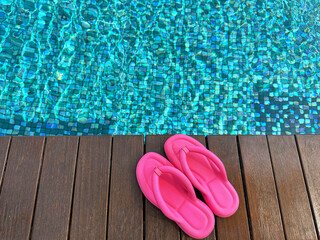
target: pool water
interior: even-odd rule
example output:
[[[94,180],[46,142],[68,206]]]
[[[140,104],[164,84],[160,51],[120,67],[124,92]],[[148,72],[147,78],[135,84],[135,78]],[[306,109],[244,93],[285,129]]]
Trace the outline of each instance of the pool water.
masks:
[[[320,2],[315,0],[277,1],[248,0],[232,1],[217,0],[117,1],[44,1],[0,0],[0,135],[76,135],[99,134],[171,134],[175,133],[196,134],[279,134],[320,133],[319,122],[320,100]]]

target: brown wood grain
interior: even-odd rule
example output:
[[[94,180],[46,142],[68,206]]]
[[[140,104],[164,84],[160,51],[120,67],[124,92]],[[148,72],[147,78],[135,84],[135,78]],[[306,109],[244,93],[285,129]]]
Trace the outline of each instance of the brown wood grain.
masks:
[[[296,135],[298,146],[300,152],[301,160],[309,193],[312,205],[317,230],[318,238],[320,238],[319,234],[320,232],[320,135]]]
[[[114,136],[113,141],[112,156],[111,171],[110,192],[108,226],[108,239],[134,239],[139,240],[143,239],[143,197],[136,178],[136,166],[138,162],[143,155],[144,151],[144,145],[143,136],[139,136]]]
[[[80,138],[75,185],[75,190],[73,200],[73,206],[70,233],[70,239],[79,240],[84,239],[105,239],[107,232],[107,208],[109,184],[110,163],[112,136],[82,136]]]
[[[206,143],[205,136],[199,135],[191,135],[191,137],[192,137],[201,143],[202,143],[202,145],[206,146]],[[217,228],[214,228],[211,234],[205,238],[203,239],[208,240],[215,240],[216,238],[216,233],[215,229]],[[182,240],[189,240],[193,239],[182,231]],[[205,202],[201,194],[197,189],[196,191],[196,195],[197,193],[198,198],[204,202]],[[215,217],[215,221],[217,219],[216,215]]]
[[[79,137],[48,137],[45,145],[45,137],[11,137],[0,137],[0,187],[0,235],[0,239],[68,239],[68,232],[71,239],[143,239],[143,196],[136,180],[135,169],[138,161],[144,153],[143,136],[115,136],[111,150],[111,136],[80,136],[79,153],[77,153]],[[238,192],[240,199],[240,208],[231,218],[216,218],[215,230],[207,239],[222,239],[250,239],[243,184],[246,186],[248,212],[251,222],[253,239],[319,239],[320,203],[320,173],[320,135],[300,135],[296,137],[298,150],[293,136],[239,136],[240,151],[241,155],[239,160],[236,136],[207,136],[208,148],[219,156],[226,167],[228,178]],[[182,232],[175,223],[165,217],[160,211],[145,199],[145,239],[192,239]],[[169,136],[146,136],[146,152],[153,151],[164,155],[163,145]],[[205,145],[205,136],[192,136],[196,139]],[[241,161],[243,168],[243,177],[241,173]],[[198,191],[196,191],[199,198],[203,200]]]
[[[40,180],[33,224],[31,239],[44,239],[48,240],[53,239],[67,239],[68,235],[71,206],[73,190],[74,176],[76,164],[76,160],[79,138],[70,136],[53,136],[47,138]]]
[[[12,138],[5,136],[1,136],[0,139],[0,192],[1,194],[1,189],[3,176],[6,164],[7,158],[7,156],[9,151],[10,139]]]
[[[146,199],[145,200],[145,238],[149,240],[158,240],[162,239],[164,240],[169,239],[176,240],[174,239],[180,240],[180,230],[176,223],[167,218],[161,211]],[[146,143],[145,141],[146,152],[155,152],[165,157],[164,146],[165,141],[171,136],[167,135],[153,135],[151,136],[146,136]]]
[[[278,193],[285,231],[286,239],[315,239],[317,238],[307,192],[301,167],[296,144],[295,141],[294,136],[268,136],[268,139],[271,156]]]
[[[2,189],[0,197],[0,238],[3,239],[19,239],[17,240],[29,239],[30,232],[38,182],[45,139],[44,137],[13,137],[11,144],[7,162],[6,171],[3,180]]]
[[[234,187],[238,194],[239,198],[239,207],[235,214],[231,216],[226,218],[216,217],[217,239],[250,239],[250,235],[247,212],[245,200],[239,157],[236,136],[207,136],[208,149],[218,156],[223,163],[225,167],[227,173],[228,179]]]
[[[269,152],[266,136],[239,136],[239,141],[242,160],[244,173],[244,177],[247,191],[249,210],[252,223],[252,233],[254,239],[284,239],[284,233],[278,199]]]

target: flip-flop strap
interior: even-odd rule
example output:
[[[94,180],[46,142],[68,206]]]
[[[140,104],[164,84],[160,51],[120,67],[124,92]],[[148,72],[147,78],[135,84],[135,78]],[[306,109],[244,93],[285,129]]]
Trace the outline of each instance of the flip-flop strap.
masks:
[[[191,181],[195,187],[199,189],[201,191],[203,188],[199,182],[195,177],[188,165],[187,160],[187,153],[188,155],[190,151],[191,152],[199,153],[207,157],[207,160],[211,167],[218,169],[221,174],[223,178],[223,180],[227,181],[227,176],[225,168],[223,164],[219,158],[214,154],[210,151],[203,147],[187,146],[186,146],[180,149],[180,151],[179,156],[181,165],[183,170],[186,175]]]
[[[173,211],[169,209],[163,198],[160,190],[159,179],[160,178],[162,174],[168,173],[179,179],[180,181],[184,186],[190,198],[195,201],[196,199],[196,195],[195,193],[192,185],[186,176],[181,172],[175,168],[170,166],[161,166],[163,167],[154,168],[153,181],[153,193],[156,200],[158,204],[158,206],[165,215],[169,218],[177,222],[181,222],[183,221],[182,217],[178,216],[177,215],[173,213]]]

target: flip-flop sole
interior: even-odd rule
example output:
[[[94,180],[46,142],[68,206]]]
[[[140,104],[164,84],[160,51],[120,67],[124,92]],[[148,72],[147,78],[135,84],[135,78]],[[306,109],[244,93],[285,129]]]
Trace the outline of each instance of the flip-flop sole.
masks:
[[[197,152],[189,152],[187,156],[187,164],[194,178],[196,179],[197,183],[196,183],[190,178],[189,178],[193,185],[201,186],[200,190],[206,202],[215,214],[222,217],[227,217],[232,215],[238,209],[239,199],[236,191],[229,181],[225,180],[222,176],[218,167],[214,167],[215,165],[208,162],[221,161],[217,157],[208,150],[198,141],[186,135],[178,134],[169,138],[165,144],[165,151],[168,158],[172,164],[182,171],[183,171],[180,159],[180,150],[185,147],[187,148],[196,147],[203,149],[200,151],[207,151],[211,154],[204,154]],[[212,156],[212,159],[207,158],[208,155]]]
[[[190,236],[196,238],[203,238],[209,235],[213,229],[214,225],[214,216],[208,206],[198,199],[192,200],[187,193],[185,186],[175,175],[171,173],[169,174],[164,172],[159,179],[159,187],[161,195],[168,209],[175,215],[172,219],[180,219],[180,221],[176,222],[181,229]],[[155,169],[160,169],[164,166],[168,166],[172,168],[173,172],[177,172],[185,178],[185,181],[189,181],[185,176],[168,161],[160,155],[155,153],[146,153],[140,160],[137,166],[136,173],[139,185],[143,193],[152,204],[159,208],[157,200],[154,193],[153,178],[155,173]],[[191,185],[190,183],[193,192],[194,191]]]

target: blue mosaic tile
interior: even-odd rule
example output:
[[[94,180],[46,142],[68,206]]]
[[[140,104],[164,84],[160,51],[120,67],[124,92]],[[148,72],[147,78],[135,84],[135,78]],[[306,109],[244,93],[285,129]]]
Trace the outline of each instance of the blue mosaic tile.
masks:
[[[251,0],[229,1],[198,0],[118,1],[92,1],[0,0],[0,135],[69,135],[114,134],[279,134],[319,133],[320,89],[320,1],[255,1]]]

